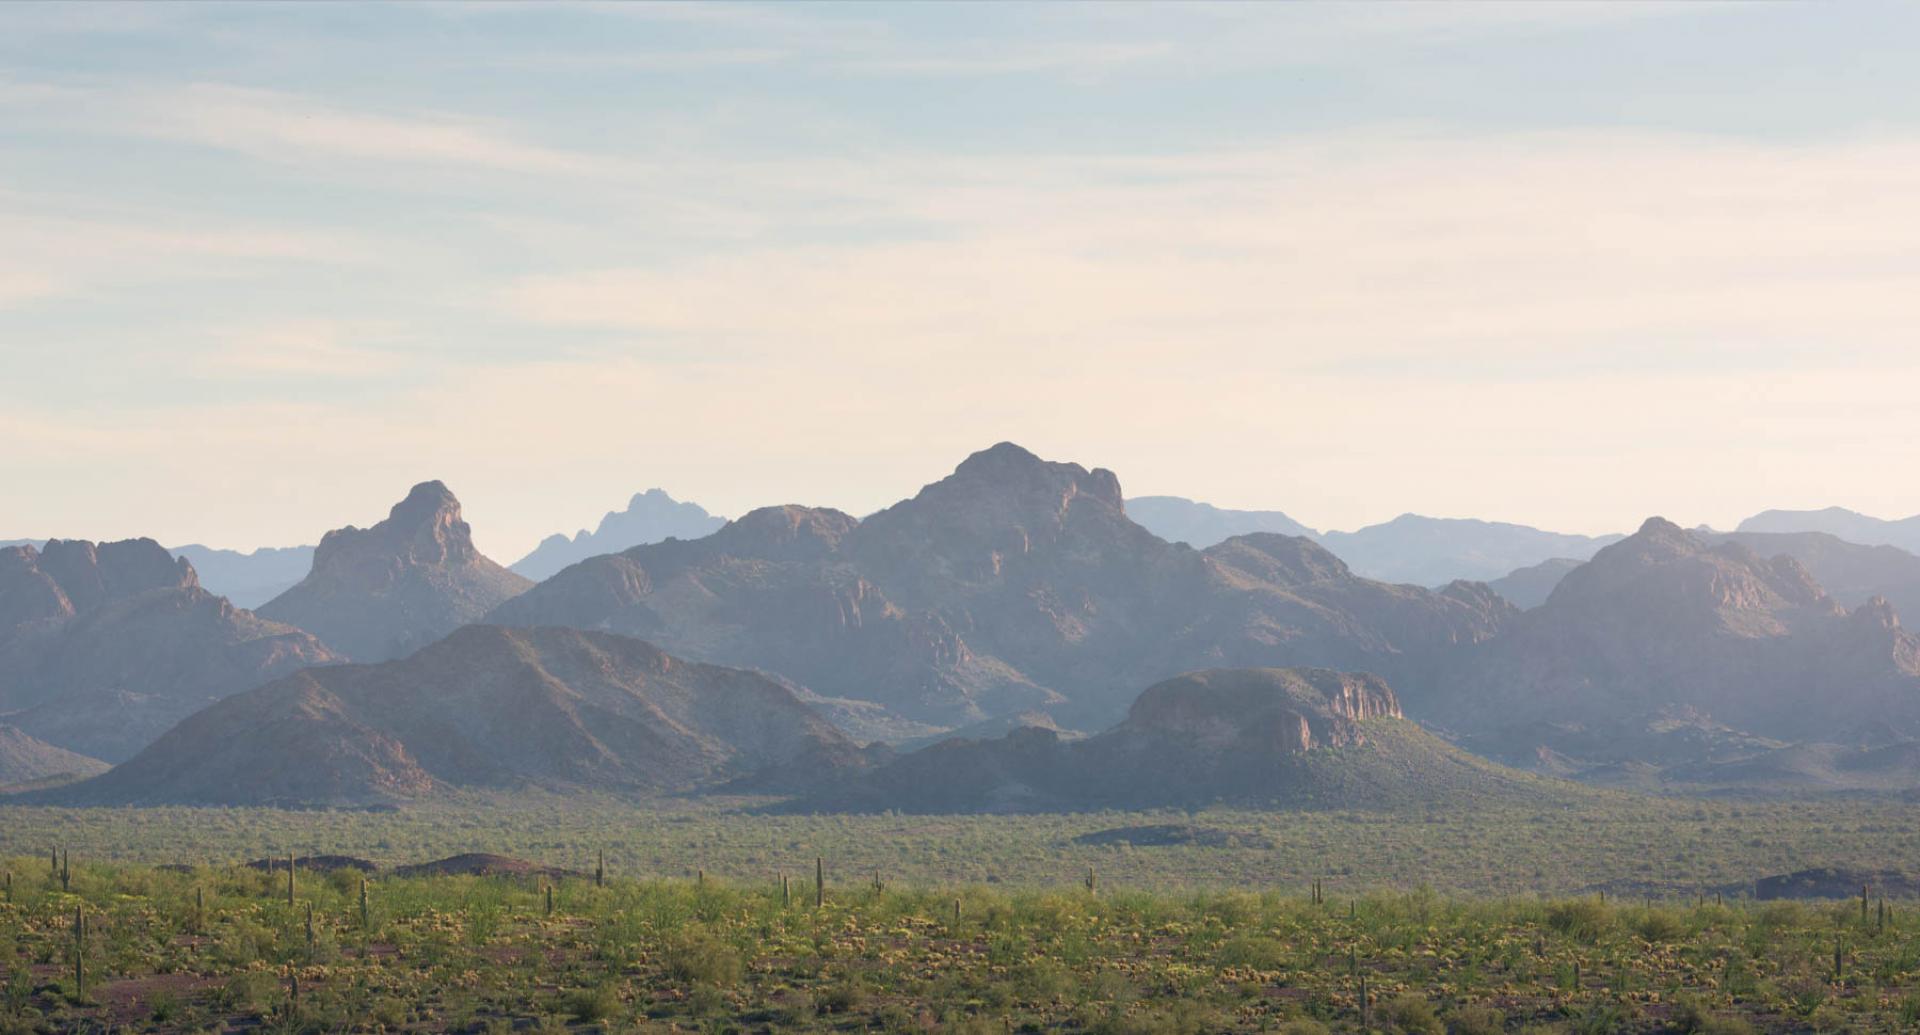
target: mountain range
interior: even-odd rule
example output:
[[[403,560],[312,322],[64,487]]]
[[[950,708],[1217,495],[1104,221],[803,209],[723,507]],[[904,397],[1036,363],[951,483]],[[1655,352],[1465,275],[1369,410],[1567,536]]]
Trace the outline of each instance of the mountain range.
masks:
[[[1048,709],[1069,724],[1102,727],[1121,717],[1140,683],[1198,668],[1305,664],[1415,675],[1436,656],[1495,635],[1515,611],[1484,587],[1458,583],[1440,591],[1361,580],[1329,552],[1308,540],[1265,533],[1236,537],[1203,551],[1164,541],[1128,518],[1117,478],[1109,471],[1044,460],[1004,442],[967,458],[950,476],[863,520],[829,509],[788,506],[751,511],[705,539],[654,544],[579,563],[493,610],[487,621],[503,625],[568,625],[636,636],[690,658],[775,671],[824,696],[876,702],[907,717],[953,727],[1025,709]]]
[[[534,581],[543,580],[569,566],[595,556],[614,553],[671,538],[699,539],[719,529],[726,521],[693,503],[678,501],[659,488],[633,495],[624,511],[606,513],[594,531],[581,530],[571,537],[556,533],[541,541],[534,550],[510,566],[512,571]]]
[[[381,661],[403,656],[474,620],[534,584],[483,556],[473,545],[470,526],[463,520],[459,501],[443,483],[431,481],[414,486],[383,520],[364,530],[349,526],[325,533],[314,552],[310,572],[298,583],[258,609],[260,616],[308,630],[335,650],[357,661]]]

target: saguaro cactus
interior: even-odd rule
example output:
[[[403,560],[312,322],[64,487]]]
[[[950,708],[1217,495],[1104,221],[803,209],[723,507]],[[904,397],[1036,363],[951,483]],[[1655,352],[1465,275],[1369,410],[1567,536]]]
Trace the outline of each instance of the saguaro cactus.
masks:
[[[84,1000],[85,996],[85,920],[82,908],[76,905],[74,914],[73,933],[74,940],[75,998]]]
[[[595,875],[596,887],[603,887],[605,879],[605,858],[604,849],[600,849],[598,853]]]
[[[554,890],[553,885],[549,884],[545,886],[545,916],[552,917],[554,910]]]
[[[295,858],[292,852],[289,852],[287,858],[287,902],[290,907],[295,903],[296,886],[295,869]]]
[[[359,909],[360,923],[363,930],[369,928],[369,901],[368,882],[363,876],[359,883]]]
[[[824,862],[823,857],[816,857],[816,909],[824,905]]]

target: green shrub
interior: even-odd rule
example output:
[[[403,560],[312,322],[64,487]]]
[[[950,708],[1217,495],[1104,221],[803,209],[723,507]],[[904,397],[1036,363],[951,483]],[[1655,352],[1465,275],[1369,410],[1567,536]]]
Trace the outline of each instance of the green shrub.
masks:
[[[1455,1009],[1450,1016],[1450,1026],[1454,1035],[1499,1035],[1504,1032],[1506,1020],[1503,1013],[1493,1008],[1481,1005],[1467,1005]]]
[[[1298,1019],[1281,1023],[1275,1030],[1278,1035],[1329,1035],[1329,1029],[1323,1024],[1317,1021],[1308,1019]]]
[[[1445,1029],[1431,1004],[1422,997],[1410,994],[1400,996],[1383,1004],[1379,1011],[1379,1018],[1393,1030],[1411,1035],[1445,1035]]]
[[[1650,943],[1661,944],[1677,940],[1686,933],[1686,925],[1677,917],[1667,910],[1650,910],[1634,925],[1636,933]]]
[[[1547,910],[1547,921],[1550,927],[1571,937],[1586,941],[1593,941],[1612,926],[1613,920],[1611,910],[1603,903],[1595,899],[1582,898],[1555,903]]]
[[[695,928],[684,932],[669,943],[665,955],[666,972],[675,980],[686,983],[703,983],[721,987],[731,986],[740,980],[744,967],[739,954],[733,947],[705,930]]]
[[[574,990],[565,996],[562,1003],[562,1012],[580,1022],[591,1023],[610,1019],[621,1011],[621,1002],[616,990],[611,983],[604,983],[595,987]]]

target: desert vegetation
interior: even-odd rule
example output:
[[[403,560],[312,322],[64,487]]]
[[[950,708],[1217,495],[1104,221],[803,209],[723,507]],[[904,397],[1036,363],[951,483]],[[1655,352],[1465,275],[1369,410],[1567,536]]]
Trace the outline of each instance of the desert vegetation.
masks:
[[[614,873],[396,876],[357,870],[93,863],[50,855],[9,858],[7,896],[0,913],[0,1031],[772,1031],[777,1030],[1197,1032],[1207,1031],[1556,1032],[1911,1031],[1920,1020],[1920,915],[1912,904],[1757,902],[1700,896],[1646,900],[1596,894],[1563,899],[1446,897],[1424,889],[1343,896],[1326,888],[1144,892],[1104,879],[1013,891],[978,885],[913,885],[827,866],[817,893],[811,868],[775,880],[633,879]]]

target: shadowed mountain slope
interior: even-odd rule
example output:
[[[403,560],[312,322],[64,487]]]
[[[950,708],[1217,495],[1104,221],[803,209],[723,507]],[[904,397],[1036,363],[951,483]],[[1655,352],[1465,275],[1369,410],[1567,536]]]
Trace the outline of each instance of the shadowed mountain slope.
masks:
[[[26,546],[0,550],[0,719],[52,745],[110,761],[126,758],[181,717],[217,699],[303,667],[341,660],[304,631],[263,619],[199,588],[193,567],[148,539],[101,544],[54,540],[42,552]]]
[[[349,527],[328,532],[314,551],[312,569],[300,583],[258,609],[262,616],[310,630],[331,647],[359,661],[379,661],[401,656],[474,620],[533,584],[478,553],[456,497],[439,481],[417,484],[384,520],[365,530]]]
[[[815,778],[864,759],[852,741],[804,707],[785,686],[755,673],[685,662],[634,639],[568,629],[469,626],[401,661],[307,670],[220,703],[187,719],[111,773],[58,792],[55,800],[86,803],[153,803],[350,805],[417,798],[445,789],[534,787],[652,793],[684,790],[760,773],[768,785]]]
[[[671,538],[694,539],[709,535],[725,524],[725,520],[690,502],[677,501],[664,491],[656,488],[634,495],[625,510],[605,514],[594,531],[581,530],[571,538],[559,533],[543,539],[533,551],[510,566],[512,571],[536,581],[548,578],[568,566],[597,555],[609,554]]]
[[[1154,685],[1138,697],[1123,724],[1085,740],[1064,740],[1051,730],[1025,727],[994,740],[947,740],[904,756],[793,806],[802,811],[1011,812],[1199,806],[1221,802],[1282,807],[1379,807],[1520,795],[1544,799],[1579,792],[1493,765],[1451,747],[1402,718],[1394,693],[1377,677],[1314,668],[1195,671]]]
[[[47,744],[10,725],[0,724],[0,789],[60,777],[82,777],[95,775],[107,768],[107,764],[99,760]]]
[[[967,458],[953,474],[863,521],[833,510],[788,506],[754,510],[705,539],[655,544],[581,562],[495,610],[488,620],[513,625],[569,625],[641,636],[688,657],[775,671],[824,696],[878,702],[901,715],[950,727],[1039,707],[1075,726],[1108,725],[1127,708],[1114,689],[1200,667],[1301,663],[1415,674],[1425,659],[1492,636],[1514,611],[1485,588],[1459,584],[1440,592],[1361,580],[1311,541],[1267,534],[1238,537],[1201,552],[1162,540],[1128,518],[1112,472],[1047,461],[1005,442]]]

